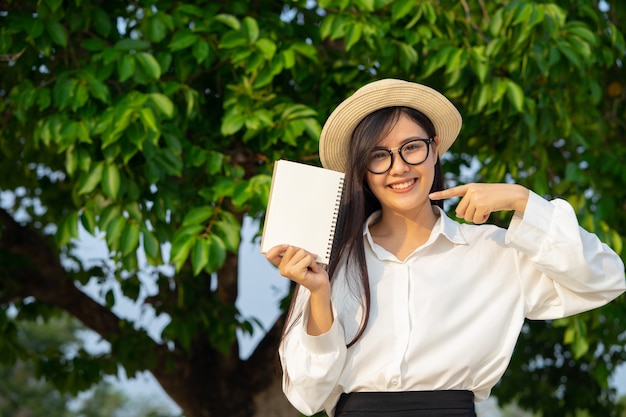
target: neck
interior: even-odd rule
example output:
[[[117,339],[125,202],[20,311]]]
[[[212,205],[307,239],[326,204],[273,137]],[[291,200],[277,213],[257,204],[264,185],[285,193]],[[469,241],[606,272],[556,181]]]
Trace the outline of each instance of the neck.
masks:
[[[381,245],[401,259],[402,259],[427,241],[438,218],[436,209],[429,201],[419,209],[408,212],[398,212],[383,208],[381,217],[378,222],[370,227],[370,232],[375,242]]]

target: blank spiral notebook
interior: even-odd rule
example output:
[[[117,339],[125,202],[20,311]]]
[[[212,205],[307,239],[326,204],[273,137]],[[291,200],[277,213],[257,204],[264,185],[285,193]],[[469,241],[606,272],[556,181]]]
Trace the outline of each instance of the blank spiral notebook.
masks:
[[[301,163],[284,160],[279,160],[275,162],[261,243],[261,252],[265,253],[274,246],[284,244],[300,247],[319,256],[316,261],[323,264],[328,264],[333,241],[344,181],[344,173]]]

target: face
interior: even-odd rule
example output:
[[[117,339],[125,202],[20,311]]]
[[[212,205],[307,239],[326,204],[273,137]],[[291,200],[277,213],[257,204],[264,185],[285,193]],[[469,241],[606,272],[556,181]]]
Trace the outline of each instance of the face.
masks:
[[[424,162],[418,165],[409,165],[397,154],[397,149],[393,149],[393,164],[387,172],[380,174],[367,173],[367,181],[371,190],[381,204],[383,212],[390,210],[400,213],[413,212],[421,207],[430,207],[430,201],[428,197],[434,178],[434,168],[437,161],[437,154],[438,138],[435,136],[435,143],[431,145],[428,157]],[[406,114],[401,113],[397,122],[385,137],[380,140],[376,146],[389,149],[399,147],[411,140],[418,138],[428,138],[426,131]]]

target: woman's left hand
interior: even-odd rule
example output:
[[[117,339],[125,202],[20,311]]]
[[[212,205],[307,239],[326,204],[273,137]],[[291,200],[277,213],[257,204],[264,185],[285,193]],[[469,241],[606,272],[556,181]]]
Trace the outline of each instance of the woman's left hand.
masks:
[[[431,200],[438,200],[455,197],[462,197],[456,208],[456,214],[458,217],[477,224],[481,224],[486,222],[492,212],[507,210],[514,210],[523,215],[530,194],[529,190],[522,186],[517,184],[507,184],[503,183],[497,184],[475,183],[471,183],[432,193],[429,196]]]

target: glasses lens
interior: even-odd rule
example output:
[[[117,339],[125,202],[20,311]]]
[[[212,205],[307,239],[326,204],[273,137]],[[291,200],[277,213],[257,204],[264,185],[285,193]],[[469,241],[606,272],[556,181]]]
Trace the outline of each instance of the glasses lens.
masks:
[[[427,158],[429,153],[430,139],[416,139],[406,143],[397,149],[397,151],[405,163],[412,165],[418,165],[424,162]],[[381,174],[387,172],[391,167],[393,162],[392,151],[397,148],[387,149],[381,148],[371,151],[368,158],[368,163],[367,167],[369,171],[375,174]]]
[[[391,155],[388,150],[380,149],[371,151],[369,156],[367,169],[373,173],[381,173],[386,172],[390,168],[391,164]]]
[[[428,145],[426,141],[420,140],[414,140],[403,145],[399,150],[402,157],[408,164],[416,165],[422,163],[427,158],[428,154]]]

